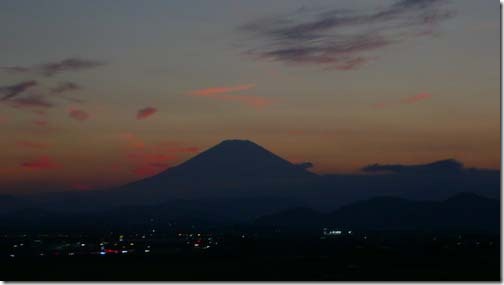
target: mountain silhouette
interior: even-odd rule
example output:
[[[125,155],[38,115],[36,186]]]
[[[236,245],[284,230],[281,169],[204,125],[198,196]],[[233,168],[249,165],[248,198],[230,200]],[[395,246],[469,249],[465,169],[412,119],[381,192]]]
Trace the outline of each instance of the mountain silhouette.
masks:
[[[295,179],[301,177],[313,176],[315,174],[306,171],[304,167],[293,164],[258,145],[248,140],[225,140],[213,147],[199,154],[193,158],[173,168],[169,169],[158,175],[161,177],[187,177],[207,180],[226,179],[245,179],[254,181],[257,179],[265,180],[274,179]]]
[[[301,229],[309,229],[318,230],[323,227],[347,228],[361,230],[407,230],[428,231],[437,230],[441,231],[456,230],[470,230],[498,232],[500,223],[500,204],[498,199],[491,199],[471,193],[461,193],[442,201],[417,201],[393,197],[375,197],[367,200],[359,201],[343,206],[338,209],[325,214],[306,208],[301,209],[297,208],[288,209],[260,217],[254,221],[256,225],[280,228]]]
[[[452,173],[461,173],[464,169],[462,163],[454,159],[446,159],[426,164],[416,165],[400,165],[396,164],[392,165],[383,165],[377,164],[369,165],[361,169],[365,172],[380,172],[403,173],[412,173],[416,174],[423,173],[437,173],[435,174],[443,173],[447,174]]]
[[[163,192],[170,196],[183,198],[204,197],[214,197],[223,195],[227,197],[248,192],[255,195],[270,194],[275,194],[269,191],[273,189],[281,189],[283,185],[291,185],[295,183],[301,183],[315,179],[317,175],[308,171],[303,165],[296,165],[276,155],[255,143],[248,140],[225,140],[181,164],[166,170],[154,176],[132,183],[120,188],[120,190],[133,191],[146,191]],[[266,190],[263,194],[260,190]]]

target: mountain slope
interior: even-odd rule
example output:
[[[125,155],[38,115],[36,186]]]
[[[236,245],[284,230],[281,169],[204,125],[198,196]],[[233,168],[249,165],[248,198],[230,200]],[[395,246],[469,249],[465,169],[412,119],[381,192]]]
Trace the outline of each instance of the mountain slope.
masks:
[[[226,140],[199,154],[193,158],[175,167],[168,169],[157,175],[130,184],[120,188],[120,190],[162,192],[169,196],[187,198],[210,196],[214,197],[222,195],[231,196],[248,192],[255,195],[272,194],[274,190],[286,185],[291,185],[295,183],[309,181],[318,176],[301,167],[291,163],[272,153],[260,146],[248,140]]]
[[[206,179],[213,178],[249,177],[254,179],[289,178],[295,178],[315,175],[302,168],[287,161],[256,144],[247,140],[226,140],[178,166],[161,173],[160,176],[172,177],[181,176],[188,176],[202,178]]]

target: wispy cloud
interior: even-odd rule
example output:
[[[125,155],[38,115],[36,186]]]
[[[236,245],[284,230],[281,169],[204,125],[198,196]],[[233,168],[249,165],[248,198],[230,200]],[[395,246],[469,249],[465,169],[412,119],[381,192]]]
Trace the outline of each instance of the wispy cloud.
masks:
[[[211,96],[221,94],[225,94],[233,92],[249,90],[255,87],[255,85],[253,84],[245,84],[243,85],[232,86],[224,87],[213,87],[202,89],[196,90],[189,92],[189,95],[198,96]]]
[[[58,168],[61,166],[59,164],[54,161],[51,157],[47,156],[42,156],[37,158],[21,163],[21,167],[29,169],[40,170],[53,169]]]
[[[82,87],[79,85],[73,82],[65,81],[67,82],[61,82],[55,87],[50,89],[51,93],[55,94],[59,94],[68,92],[80,90]]]
[[[403,103],[408,104],[413,104],[422,101],[430,99],[433,96],[430,94],[426,93],[422,93],[408,98],[403,101]]]
[[[399,101],[389,102],[381,102],[375,103],[371,106],[376,109],[383,109],[389,107],[396,106],[400,104],[415,104],[420,102],[423,101],[431,99],[433,97],[431,94],[427,93],[421,93],[404,99]]]
[[[5,86],[0,87],[0,94],[4,96],[0,99],[0,101],[2,101],[7,100],[15,97],[20,94],[37,85],[37,81],[33,80],[29,80],[27,81],[19,82],[19,83],[11,85]]]
[[[382,109],[387,107],[387,104],[383,102],[377,102],[379,103],[374,103],[372,106],[373,108],[378,109]]]
[[[95,60],[76,58],[68,58],[58,61],[39,64],[31,66],[12,66],[0,67],[4,72],[11,73],[28,73],[39,74],[45,76],[51,76],[67,72],[73,72],[87,70],[97,68],[105,65],[105,62]]]
[[[87,112],[83,110],[78,109],[70,108],[68,112],[69,117],[76,120],[80,121],[84,121],[90,118],[90,114]]]
[[[443,6],[447,0],[398,0],[387,6],[366,11],[336,9],[321,11],[316,11],[304,9],[290,15],[263,19],[242,26],[240,30],[254,36],[256,43],[255,47],[247,49],[246,54],[251,55],[256,58],[287,63],[320,65],[339,70],[349,70],[357,68],[376,58],[373,54],[382,49],[392,45],[398,44],[412,38],[432,35],[440,23],[454,14]]]
[[[48,101],[43,97],[45,96],[37,95],[31,95],[27,97],[17,98],[11,99],[6,101],[6,103],[15,108],[22,109],[27,109],[25,108],[31,109],[50,108],[54,106],[54,104]]]
[[[256,108],[262,108],[270,105],[274,102],[273,100],[258,96],[248,95],[231,95],[221,94],[223,95],[206,96],[217,100],[226,101],[239,102],[251,107]]]
[[[224,87],[214,87],[202,89],[195,90],[188,93],[189,96],[203,97],[222,101],[226,101],[239,102],[255,108],[260,108],[265,107],[271,105],[274,101],[270,99],[258,96],[250,95],[241,95],[233,94],[231,93],[249,90],[256,86],[253,84],[245,84],[243,85],[232,86]]]
[[[81,102],[83,101],[76,98],[69,98],[65,97],[65,93],[82,89],[78,84],[71,82],[62,82],[53,88],[49,88],[44,92],[40,92],[40,90],[34,90],[38,92],[34,92],[31,90],[40,84],[34,80],[27,80],[11,85],[0,87],[0,103],[2,103],[18,109],[36,109],[38,113],[42,109],[52,108],[54,104],[48,100],[49,94],[77,102]]]
[[[49,124],[48,121],[40,119],[36,120],[32,121],[32,122],[35,126],[42,127],[48,127]]]
[[[153,107],[148,107],[138,110],[136,117],[138,120],[142,120],[147,118],[151,116],[157,112],[157,109]]]

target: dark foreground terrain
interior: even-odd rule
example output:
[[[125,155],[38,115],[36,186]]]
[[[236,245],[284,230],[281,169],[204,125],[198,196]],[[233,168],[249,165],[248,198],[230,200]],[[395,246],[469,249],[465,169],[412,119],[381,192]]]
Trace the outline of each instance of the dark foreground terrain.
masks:
[[[194,232],[155,234],[114,234],[88,236],[73,234],[21,235],[2,235],[2,280],[17,281],[41,281],[60,280],[64,281],[111,280],[161,281],[166,280],[194,281],[199,280],[241,280],[245,281],[264,280],[290,281],[301,280],[403,281],[500,281],[500,248],[498,235],[474,233],[363,232],[327,229],[319,233],[231,231],[223,233],[202,233]]]

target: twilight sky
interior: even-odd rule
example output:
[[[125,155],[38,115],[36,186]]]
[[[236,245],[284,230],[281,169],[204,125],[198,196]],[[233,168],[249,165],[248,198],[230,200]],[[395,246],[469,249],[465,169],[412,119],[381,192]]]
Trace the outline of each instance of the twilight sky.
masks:
[[[279,0],[275,1],[196,0],[150,1],[43,1],[5,0],[0,2],[0,129],[0,193],[21,193],[39,191],[68,190],[80,191],[117,185],[151,175],[179,163],[225,139],[236,138],[249,139],[293,162],[311,161],[316,173],[356,173],[362,166],[372,163],[421,163],[454,157],[469,167],[499,168],[500,144],[499,2],[466,0],[326,1]]]

